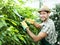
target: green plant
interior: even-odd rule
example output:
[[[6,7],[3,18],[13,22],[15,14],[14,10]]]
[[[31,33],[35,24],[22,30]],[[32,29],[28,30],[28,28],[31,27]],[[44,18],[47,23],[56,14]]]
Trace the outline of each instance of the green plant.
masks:
[[[37,44],[38,45],[38,43],[35,43],[28,34],[24,31],[23,30],[23,29],[20,23],[21,21],[19,17],[15,14],[13,10],[16,9],[17,11],[22,17],[34,19],[37,17],[33,15],[33,12],[37,9],[33,9],[29,7],[23,7],[23,6],[25,3],[25,1],[20,0],[16,0],[20,3],[18,3],[14,0],[7,0],[3,1],[5,0],[0,0],[0,45],[36,45]],[[38,34],[39,31],[32,25],[28,24],[30,28],[30,29],[33,33]],[[2,17],[1,18],[1,16],[2,16]]]

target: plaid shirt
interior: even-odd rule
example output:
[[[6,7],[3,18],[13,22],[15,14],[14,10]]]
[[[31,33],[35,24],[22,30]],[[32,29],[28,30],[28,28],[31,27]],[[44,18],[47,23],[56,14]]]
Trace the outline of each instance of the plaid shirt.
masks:
[[[42,25],[41,32],[44,32],[48,34],[47,38],[46,36],[45,39],[45,40],[49,42],[51,44],[52,44],[56,43],[57,39],[57,32],[55,31],[55,27],[54,23],[51,19],[47,19],[47,21],[43,22]]]

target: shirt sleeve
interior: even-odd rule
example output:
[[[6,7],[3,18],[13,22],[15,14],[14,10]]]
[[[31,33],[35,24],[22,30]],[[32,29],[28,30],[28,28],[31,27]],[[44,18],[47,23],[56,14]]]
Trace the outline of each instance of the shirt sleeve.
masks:
[[[42,30],[41,28],[41,32],[45,32],[45,33],[49,34],[50,30],[51,32],[50,25],[43,25]]]
[[[44,23],[39,24],[41,25],[42,28],[44,25]]]

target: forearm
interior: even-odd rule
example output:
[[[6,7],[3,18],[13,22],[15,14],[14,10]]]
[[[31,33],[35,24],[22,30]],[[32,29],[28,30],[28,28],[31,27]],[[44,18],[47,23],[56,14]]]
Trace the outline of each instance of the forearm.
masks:
[[[35,39],[36,35],[33,34],[29,29],[28,27],[27,29],[26,29],[28,34],[30,35],[33,40]]]
[[[38,28],[41,28],[41,25],[35,22],[34,23],[33,25]]]
[[[29,29],[30,28],[25,29],[27,30],[27,32],[34,41],[36,42],[42,39],[42,37],[38,35],[34,35]]]

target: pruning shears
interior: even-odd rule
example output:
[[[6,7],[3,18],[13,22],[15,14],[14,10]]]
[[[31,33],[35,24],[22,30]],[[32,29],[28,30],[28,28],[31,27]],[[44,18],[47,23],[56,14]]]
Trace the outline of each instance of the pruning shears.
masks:
[[[19,17],[21,21],[25,19],[25,18],[20,15],[17,11],[18,10],[14,9],[13,12]]]

